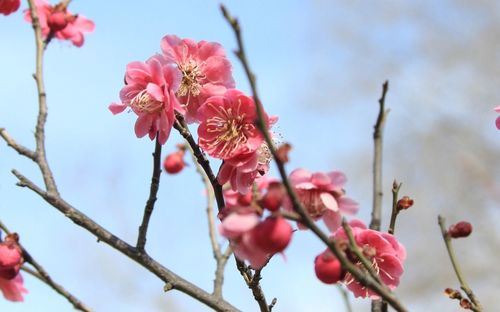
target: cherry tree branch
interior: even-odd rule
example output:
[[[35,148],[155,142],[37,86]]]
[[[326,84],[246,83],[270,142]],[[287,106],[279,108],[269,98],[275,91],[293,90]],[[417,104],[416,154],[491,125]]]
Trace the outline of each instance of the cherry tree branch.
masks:
[[[36,271],[31,270],[25,266],[22,267],[23,270],[36,277],[41,281],[50,287],[70,302],[76,310],[79,310],[85,312],[91,312],[92,310],[63,287],[59,284],[53,281],[49,274],[45,270],[31,255],[24,247],[20,244],[22,250],[23,256],[25,263],[30,263]],[[0,227],[6,234],[10,234],[10,232],[6,226],[0,220]]]
[[[380,107],[379,112],[374,129],[373,137],[374,141],[373,177],[373,197],[372,218],[370,224],[369,229],[380,230],[381,221],[382,201],[383,193],[382,189],[383,185],[382,180],[382,163],[383,141],[383,133],[386,117],[389,111],[385,109],[385,99],[389,84],[386,80],[383,85],[381,98],[379,100],[379,105]]]
[[[47,108],[45,87],[43,77],[43,59],[45,44],[42,36],[40,24],[35,5],[33,0],[28,0],[30,14],[32,21],[32,26],[34,30],[36,47],[36,70],[34,76],[33,76],[36,82],[38,94],[39,110],[35,131],[36,151],[35,149],[36,162],[38,165],[42,174],[47,192],[51,193],[58,194],[58,190],[48,163],[47,161],[45,147],[45,125],[47,118],[48,109]]]
[[[59,196],[45,191],[14,169],[12,172],[20,181],[16,184],[21,187],[26,187],[36,193],[48,203],[59,211],[76,224],[96,236],[99,242],[103,242],[130,258],[149,271],[166,283],[166,290],[175,289],[190,296],[195,299],[218,311],[239,311],[233,306],[227,302],[210,294],[202,289],[179,276],[162,265],[152,258],[145,252],[138,250],[107,230],[83,213],[72,206]]]
[[[36,153],[29,149],[29,148],[25,147],[22,145],[17,143],[8,133],[5,128],[0,128],[0,135],[4,140],[7,144],[8,146],[12,148],[21,155],[26,157],[34,161],[36,160]]]
[[[154,207],[155,203],[157,199],[157,194],[159,187],[160,182],[161,166],[161,151],[162,147],[159,142],[158,133],[155,144],[155,149],[153,155],[153,171],[151,180],[150,191],[149,197],[146,203],[142,222],[139,228],[138,240],[137,241],[136,248],[141,251],[145,250],[147,232],[149,223]]]
[[[446,228],[445,219],[440,215],[438,215],[438,223],[440,227],[442,235],[449,257],[458,280],[460,284],[461,288],[465,293],[472,303],[471,310],[478,312],[483,310],[481,305],[479,301],[466,281],[460,267],[455,255],[453,247],[451,241],[451,239]]]
[[[222,188],[212,170],[209,161],[194,139],[182,115],[176,113],[176,120],[174,124],[174,127],[181,135],[185,139],[192,150],[197,163],[200,165],[208,178],[214,192],[219,212],[225,205]],[[269,312],[269,306],[266,301],[263,291],[259,283],[259,279],[254,279],[254,276],[250,268],[242,261],[235,257],[236,266],[243,278],[249,288],[251,289],[252,293],[260,308],[261,312]]]
[[[300,215],[301,223],[311,230],[334,254],[338,258],[341,263],[342,267],[352,274],[354,278],[366,287],[371,289],[390,303],[392,307],[398,311],[408,311],[399,301],[392,292],[387,290],[368,275],[361,271],[347,259],[345,255],[337,245],[335,240],[329,237],[323,232],[319,228],[309,216],[295,194],[288,179],[283,163],[277,154],[277,151],[271,138],[264,120],[262,104],[257,92],[255,76],[250,69],[246,56],[242,39],[240,26],[237,19],[231,16],[225,7],[221,5],[222,13],[232,28],[237,41],[238,50],[235,52],[241,63],[248,79],[256,106],[256,110],[258,118],[256,123],[264,138],[274,159],[282,180],[282,182],[291,200],[294,211]]]
[[[397,206],[398,205],[398,201],[399,191],[401,187],[402,184],[396,182],[398,181],[394,180],[392,189],[392,193],[393,197],[392,200],[392,208],[390,224],[388,231],[389,234],[394,234],[395,230],[395,226],[397,217],[400,211]]]

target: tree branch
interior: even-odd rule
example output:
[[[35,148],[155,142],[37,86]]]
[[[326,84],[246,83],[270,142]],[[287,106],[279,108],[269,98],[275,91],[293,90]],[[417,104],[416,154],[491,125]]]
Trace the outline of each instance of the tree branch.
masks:
[[[387,301],[398,311],[407,311],[405,307],[401,304],[392,292],[388,291],[370,277],[361,271],[347,259],[344,253],[337,246],[335,240],[330,238],[324,233],[319,228],[309,216],[299,201],[289,182],[283,163],[278,156],[276,149],[267,129],[263,116],[263,110],[261,102],[257,92],[255,75],[251,71],[246,57],[239,24],[236,18],[232,17],[222,4],[221,9],[224,16],[232,28],[238,44],[238,50],[235,52],[243,67],[251,87],[252,95],[256,104],[256,108],[258,119],[256,122],[259,129],[263,135],[265,140],[274,159],[286,190],[291,200],[294,211],[300,215],[302,224],[309,228],[320,240],[324,242],[339,260],[344,268],[349,272],[364,286],[371,289]]]
[[[58,210],[77,225],[85,229],[97,237],[99,241],[104,242],[110,246],[136,262],[140,265],[148,270],[167,284],[167,289],[175,289],[190,296],[195,299],[218,311],[239,311],[229,303],[208,293],[202,289],[179,276],[162,265],[145,253],[130,245],[104,228],[100,225],[65,201],[58,195],[46,192],[31,181],[15,170],[12,170],[13,174],[19,179],[17,186],[26,187],[38,194],[48,203]]]
[[[395,179],[393,183],[392,194],[393,195],[392,202],[392,208],[390,224],[388,231],[389,234],[394,234],[395,230],[395,226],[397,217],[400,211],[397,206],[398,204],[398,195],[402,184],[397,182]]]
[[[19,144],[7,133],[6,129],[2,128],[0,128],[0,135],[4,140],[6,142],[8,146],[12,148],[20,154],[34,161],[36,160],[36,153],[29,149],[29,148],[22,146],[24,145]]]
[[[150,191],[149,197],[146,203],[142,222],[139,228],[139,232],[136,247],[139,251],[145,251],[146,239],[148,228],[149,223],[154,207],[155,203],[157,199],[157,194],[159,187],[160,182],[161,166],[161,150],[162,146],[159,142],[158,136],[157,134],[155,145],[155,149],[153,155],[153,171],[151,180]]]
[[[442,235],[449,257],[458,280],[460,284],[461,288],[466,294],[472,303],[471,310],[478,312],[482,311],[482,307],[479,301],[466,281],[462,273],[458,262],[456,258],[452,244],[451,239],[446,228],[445,219],[440,215],[438,215],[438,223],[440,227]]]
[[[22,268],[23,270],[36,277],[54,290],[69,301],[77,311],[78,310],[85,312],[91,312],[92,310],[88,307],[81,301],[74,296],[69,292],[62,286],[53,281],[52,279],[42,266],[36,261],[24,247],[20,244],[22,250],[23,256],[25,263],[29,263],[34,267],[36,271],[33,271],[28,268],[24,266]],[[8,229],[0,220],[0,227],[6,234],[10,234]]]
[[[36,70],[34,76],[36,82],[38,94],[39,109],[35,131],[36,151],[36,162],[39,167],[43,177],[47,192],[57,194],[58,192],[53,176],[47,161],[45,147],[45,125],[47,117],[47,111],[46,94],[43,77],[43,66],[44,42],[41,31],[39,20],[34,2],[34,0],[28,0],[29,8],[30,13],[35,36],[36,50]]]

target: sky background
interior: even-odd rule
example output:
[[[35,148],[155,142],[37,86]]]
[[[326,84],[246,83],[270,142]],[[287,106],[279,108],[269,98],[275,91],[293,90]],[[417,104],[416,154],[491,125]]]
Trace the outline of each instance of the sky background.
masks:
[[[465,2],[389,1],[382,3],[317,1],[225,1],[228,10],[239,18],[251,67],[257,76],[260,95],[268,113],[280,116],[276,131],[294,146],[287,169],[303,167],[313,171],[343,170],[348,176],[347,194],[361,203],[359,217],[368,223],[371,204],[372,133],[383,81],[391,80],[386,105],[391,109],[385,133],[384,194],[389,195],[393,178],[404,182],[402,193],[416,198],[416,206],[401,216],[397,231],[409,254],[398,295],[413,310],[457,311],[458,306],[441,294],[445,287],[457,287],[435,220],[441,212],[452,222],[469,219],[476,228],[473,237],[456,243],[463,265],[486,308],[493,305],[500,281],[495,280],[500,237],[498,226],[500,189],[497,184],[500,168],[496,162],[500,148],[493,109],[500,101],[498,85],[500,10],[494,1]],[[220,13],[217,1],[194,1],[114,1],[72,1],[70,10],[94,20],[96,28],[80,49],[54,39],[45,55],[45,78],[49,111],[46,133],[47,155],[63,198],[125,241],[134,242],[149,191],[154,143],[147,138],[137,139],[133,130],[134,114],[111,115],[106,106],[118,99],[127,62],[142,61],[160,50],[159,43],[164,34],[222,43],[230,57],[237,88],[250,92],[242,69],[232,53],[236,46],[234,35]],[[21,242],[58,282],[97,311],[209,311],[206,307],[179,292],[164,293],[161,281],[71,222],[29,190],[18,188],[10,171],[13,167],[37,183],[43,182],[34,164],[0,143],[0,219],[21,237]],[[202,184],[192,165],[177,176],[162,175],[159,195],[148,235],[147,248],[150,254],[170,269],[207,290],[211,290],[214,268],[208,237]],[[0,122],[18,142],[33,148],[33,132],[37,112],[36,89],[32,76],[35,58],[32,29],[19,12],[0,19]],[[309,232],[299,232],[286,251],[286,259],[276,256],[264,270],[262,284],[268,299],[279,298],[275,311],[344,311],[337,288],[321,284],[314,275],[313,258],[325,248]],[[0,300],[0,311],[71,311],[73,307],[41,282],[25,275],[25,284],[30,292],[21,305]],[[243,311],[257,311],[257,306],[231,260],[227,265],[224,297]],[[174,150],[181,138],[174,130],[163,150],[163,156]],[[390,196],[385,196],[384,225],[388,224]],[[353,300],[356,310],[365,310],[369,300]]]

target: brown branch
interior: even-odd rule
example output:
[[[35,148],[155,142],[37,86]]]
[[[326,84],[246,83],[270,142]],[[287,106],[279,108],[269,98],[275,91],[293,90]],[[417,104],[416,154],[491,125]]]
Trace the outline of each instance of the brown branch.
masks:
[[[445,222],[445,218],[438,214],[438,223],[440,227],[442,235],[449,257],[458,280],[461,288],[466,294],[472,303],[471,310],[478,312],[483,310],[481,305],[479,301],[466,281],[462,273],[458,262],[456,258],[452,244],[451,239],[446,228]]]
[[[33,266],[36,271],[33,271],[26,267],[22,267],[23,270],[36,277],[54,290],[69,301],[73,306],[77,310],[88,312],[92,311],[91,309],[69,292],[62,286],[52,280],[52,279],[42,266],[38,263],[22,245],[20,245],[25,263],[28,263]],[[10,234],[8,229],[0,220],[0,227],[6,234]]]
[[[142,223],[139,228],[139,232],[136,247],[140,251],[144,252],[147,238],[147,234],[149,222],[154,208],[155,203],[157,199],[157,194],[159,187],[160,182],[161,166],[161,145],[158,138],[159,134],[157,134],[154,153],[153,154],[153,171],[151,181],[149,198],[148,199],[145,206]]]
[[[400,211],[397,206],[398,204],[398,195],[402,184],[396,182],[398,181],[394,180],[392,190],[392,196],[393,194],[392,203],[392,208],[390,224],[388,231],[389,234],[394,234],[395,230],[395,225],[397,217]]]
[[[36,47],[36,70],[34,76],[36,82],[38,94],[39,109],[35,131],[36,151],[35,149],[36,161],[41,171],[47,191],[50,193],[59,194],[51,171],[46,158],[45,143],[45,125],[47,117],[47,111],[46,94],[43,77],[43,65],[44,41],[42,36],[40,24],[35,5],[33,0],[28,0],[30,14],[32,21],[32,26],[34,30]]]
[[[385,109],[385,99],[389,84],[386,80],[383,85],[382,95],[378,102],[380,107],[374,130],[373,136],[374,142],[373,178],[373,197],[372,218],[370,224],[369,229],[380,230],[381,219],[382,201],[383,194],[382,187],[382,162],[383,140],[383,133],[386,117],[389,111]]]
[[[401,304],[394,294],[386,289],[360,270],[346,258],[345,254],[338,248],[334,239],[329,238],[325,233],[323,233],[306,212],[304,208],[299,201],[289,182],[283,163],[278,156],[274,145],[267,129],[263,116],[264,116],[261,102],[257,92],[255,75],[251,71],[246,57],[239,24],[237,20],[231,16],[225,7],[221,4],[221,9],[224,16],[234,31],[238,45],[238,50],[235,52],[243,67],[250,84],[252,95],[256,104],[256,108],[258,119],[256,122],[259,129],[263,135],[265,140],[274,159],[286,190],[291,200],[294,211],[300,215],[301,219],[301,223],[311,230],[320,240],[324,242],[339,260],[344,268],[354,276],[361,284],[375,292],[390,303],[397,311],[407,311],[405,307]]]
[[[0,128],[0,135],[4,140],[6,142],[8,146],[12,148],[20,154],[34,161],[36,160],[36,153],[29,149],[29,148],[22,146],[24,145],[19,144],[7,133],[6,129],[2,128]]]
[[[209,232],[209,236],[213,253],[213,256],[216,262],[216,267],[213,292],[214,296],[222,298],[222,290],[224,279],[224,270],[232,251],[230,246],[222,253],[217,237],[217,232],[215,223],[214,210],[213,204],[215,200],[214,188],[212,186],[211,182],[203,168],[200,164],[191,145],[188,144],[187,147],[191,154],[193,162],[196,166],[196,170],[201,177],[207,193],[207,203],[206,212]]]
[[[26,187],[38,194],[48,203],[58,210],[77,225],[85,229],[97,237],[99,241],[104,242],[110,246],[136,262],[140,265],[148,270],[167,284],[167,289],[175,289],[190,296],[195,299],[218,311],[239,311],[229,303],[208,293],[202,289],[179,276],[162,265],[145,253],[130,245],[104,228],[100,225],[65,201],[58,195],[47,192],[43,190],[31,181],[15,170],[12,170],[13,174],[19,179],[17,186]]]

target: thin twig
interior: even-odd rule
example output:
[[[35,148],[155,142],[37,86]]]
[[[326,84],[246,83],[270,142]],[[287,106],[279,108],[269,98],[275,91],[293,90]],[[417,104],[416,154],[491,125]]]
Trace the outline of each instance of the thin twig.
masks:
[[[36,160],[36,153],[31,150],[28,148],[22,145],[17,143],[7,132],[4,128],[0,128],[0,135],[4,140],[6,142],[8,146],[12,148],[20,154],[34,161]]]
[[[139,228],[139,232],[136,247],[139,251],[144,251],[146,243],[148,227],[151,216],[154,209],[154,206],[157,199],[157,194],[159,187],[160,182],[161,166],[161,150],[162,146],[159,142],[159,134],[157,134],[155,145],[155,149],[153,155],[153,171],[151,181],[149,198],[148,199],[145,206],[142,223]]]
[[[382,188],[382,163],[383,141],[383,133],[386,117],[389,111],[385,109],[385,99],[389,84],[386,80],[383,85],[381,98],[379,100],[379,112],[374,129],[373,137],[374,143],[373,177],[373,197],[372,218],[370,224],[369,229],[380,230],[383,193]]]
[[[349,295],[348,293],[342,285],[338,285],[337,283],[337,287],[341,294],[345,305],[346,309],[347,312],[353,312],[351,304],[349,299]]]
[[[36,261],[24,247],[20,244],[22,250],[23,256],[25,263],[28,263],[33,266],[36,271],[29,270],[29,268],[24,267],[24,271],[26,271],[30,274],[33,275],[39,279],[69,301],[75,309],[85,312],[93,311],[91,309],[69,292],[62,286],[52,280],[52,279],[42,266]],[[0,227],[6,234],[10,234],[8,229],[0,220]]]
[[[402,183],[397,183],[396,179],[395,181],[394,179],[392,190],[392,208],[390,224],[388,231],[389,234],[394,234],[395,230],[395,226],[397,217],[400,211],[397,206],[399,193]]]
[[[140,265],[148,270],[168,285],[168,289],[175,289],[186,294],[195,299],[218,311],[239,311],[235,307],[220,298],[216,297],[184,279],[160,264],[146,253],[138,250],[107,230],[90,218],[72,206],[59,196],[45,191],[14,169],[12,172],[20,181],[16,184],[21,187],[26,187],[35,192],[48,203],[58,210],[77,225],[85,229],[97,237],[99,241],[104,242],[110,246],[136,262]]]
[[[438,223],[440,227],[443,239],[451,262],[458,280],[461,288],[466,294],[472,303],[471,310],[478,312],[482,311],[482,307],[479,301],[467,283],[462,273],[458,262],[456,258],[452,244],[451,239],[446,228],[445,219],[440,215],[438,215]]]
[[[36,46],[36,70],[34,76],[36,82],[38,94],[39,109],[35,131],[36,151],[35,149],[36,161],[42,174],[47,192],[55,194],[58,194],[58,190],[48,163],[47,161],[45,147],[45,125],[47,118],[47,111],[46,94],[43,77],[43,65],[44,43],[39,20],[34,2],[34,0],[28,0],[29,8],[32,21],[32,25],[34,30]]]
[[[207,194],[207,205],[206,210],[209,232],[209,236],[212,248],[214,258],[216,262],[216,267],[213,292],[214,296],[222,298],[222,290],[224,279],[224,270],[228,259],[232,252],[232,251],[229,245],[223,254],[221,252],[220,245],[217,238],[213,203],[215,200],[214,190],[210,180],[200,164],[199,163],[192,148],[188,143],[187,147],[191,154],[193,162],[196,166],[196,170],[202,178]]]
[[[257,91],[255,77],[251,71],[245,53],[239,24],[236,18],[231,16],[225,7],[221,4],[221,9],[224,16],[234,31],[238,45],[238,50],[236,54],[242,64],[251,87],[252,95],[256,104],[256,108],[258,119],[256,122],[259,129],[263,135],[265,140],[274,159],[286,190],[291,200],[294,211],[300,215],[302,224],[309,228],[320,240],[324,242],[339,260],[344,268],[353,275],[356,280],[366,287],[372,290],[385,299],[398,311],[408,311],[399,301],[392,292],[388,291],[369,276],[362,272],[346,258],[345,254],[338,248],[334,239],[329,238],[326,234],[322,232],[306,212],[304,208],[299,201],[288,179],[283,163],[278,156],[274,145],[267,129],[263,116],[264,116],[262,106]]]

